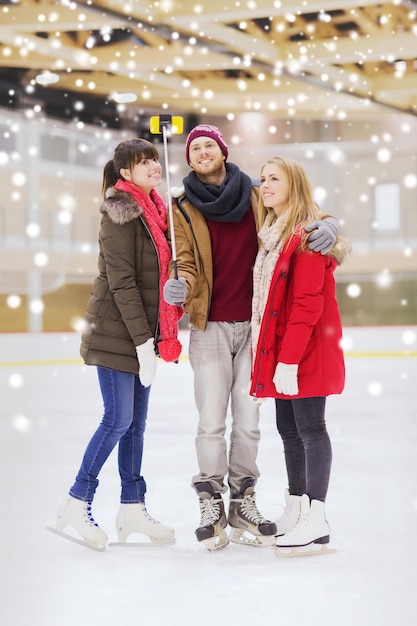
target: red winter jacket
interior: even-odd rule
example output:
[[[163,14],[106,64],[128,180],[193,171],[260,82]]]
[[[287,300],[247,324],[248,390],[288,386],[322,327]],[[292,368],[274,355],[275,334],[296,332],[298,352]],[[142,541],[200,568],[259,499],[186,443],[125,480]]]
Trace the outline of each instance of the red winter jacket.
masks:
[[[342,335],[342,326],[336,296],[334,273],[336,262],[332,256],[324,256],[319,253],[299,250],[300,237],[293,237],[280,254],[275,268],[261,325],[256,354],[254,360],[250,394],[258,398],[269,397],[290,399],[338,394],[342,392],[345,380],[344,358],[340,343]],[[278,393],[272,381],[278,361],[288,364],[298,364],[298,395],[290,396]]]

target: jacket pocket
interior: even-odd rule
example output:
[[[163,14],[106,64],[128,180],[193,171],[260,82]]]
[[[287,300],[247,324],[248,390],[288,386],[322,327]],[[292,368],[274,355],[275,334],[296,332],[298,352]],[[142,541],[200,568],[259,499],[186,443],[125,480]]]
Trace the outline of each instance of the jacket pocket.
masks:
[[[309,375],[317,371],[318,363],[318,347],[319,349],[317,333],[314,328],[313,331],[304,353],[299,364],[299,368],[298,371],[299,375]]]
[[[318,351],[320,347],[318,340],[316,329],[313,329],[312,333],[299,363],[298,374],[302,375],[306,374],[310,375],[316,371],[318,362]],[[280,361],[280,355],[285,333],[285,326],[281,326],[277,328],[275,342],[276,340],[276,362]]]

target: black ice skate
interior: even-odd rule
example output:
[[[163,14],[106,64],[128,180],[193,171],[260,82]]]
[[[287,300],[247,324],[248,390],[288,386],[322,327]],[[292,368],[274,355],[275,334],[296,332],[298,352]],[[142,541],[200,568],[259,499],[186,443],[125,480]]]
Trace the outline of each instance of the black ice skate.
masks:
[[[223,548],[229,543],[229,539],[225,530],[227,523],[223,501],[220,493],[215,493],[213,487],[208,483],[199,483],[196,487],[199,497],[200,511],[201,515],[200,524],[195,532],[197,541],[202,542],[209,551],[214,551]]]
[[[240,492],[232,494],[230,501],[229,514],[229,524],[231,528],[229,535],[231,541],[246,545],[268,547],[275,545],[275,536],[277,528],[275,523],[264,518],[259,511],[256,505],[254,487],[255,483],[254,479],[249,478],[244,480]]]

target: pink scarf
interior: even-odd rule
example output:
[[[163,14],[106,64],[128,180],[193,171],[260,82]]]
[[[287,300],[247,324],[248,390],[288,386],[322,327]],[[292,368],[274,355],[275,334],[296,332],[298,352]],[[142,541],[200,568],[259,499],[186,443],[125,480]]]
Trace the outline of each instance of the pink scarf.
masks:
[[[143,210],[143,215],[148,225],[157,250],[160,268],[159,301],[159,330],[161,339],[158,343],[158,352],[162,359],[168,362],[177,361],[181,353],[182,346],[178,339],[178,323],[184,313],[182,307],[171,305],[165,302],[163,295],[163,287],[168,278],[168,271],[171,254],[170,248],[165,235],[167,231],[167,212],[166,207],[160,195],[153,188],[149,196],[143,190],[133,183],[119,179],[115,185],[116,189],[129,193]]]

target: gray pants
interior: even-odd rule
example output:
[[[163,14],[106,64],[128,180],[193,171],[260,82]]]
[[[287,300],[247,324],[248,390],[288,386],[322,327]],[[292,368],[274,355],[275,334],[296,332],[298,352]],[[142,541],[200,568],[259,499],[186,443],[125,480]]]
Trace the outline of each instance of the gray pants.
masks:
[[[196,405],[199,413],[199,420],[196,443],[199,472],[192,480],[192,485],[203,482],[209,482],[216,492],[224,493],[228,490],[223,480],[228,474],[228,484],[232,492],[238,492],[244,479],[249,477],[256,480],[259,476],[256,460],[260,437],[259,424],[259,405],[250,398],[249,391],[251,368],[251,330],[250,321],[238,322],[209,322],[205,332],[192,328],[190,335],[189,357],[194,373],[194,388]],[[226,419],[229,401],[232,419],[231,428],[229,455],[227,455],[226,430]]]

